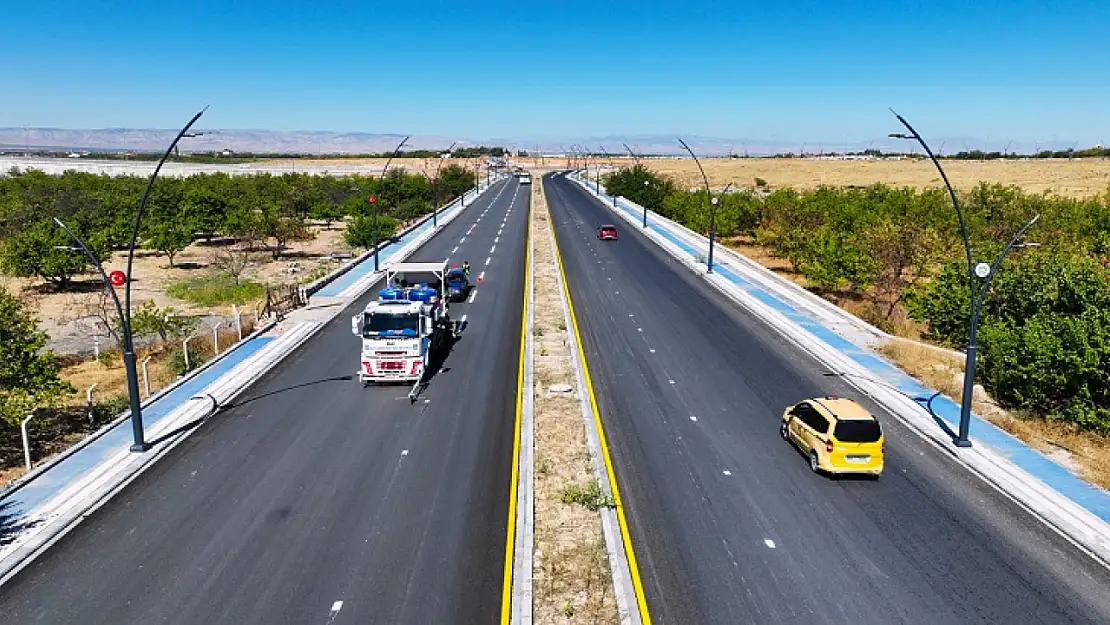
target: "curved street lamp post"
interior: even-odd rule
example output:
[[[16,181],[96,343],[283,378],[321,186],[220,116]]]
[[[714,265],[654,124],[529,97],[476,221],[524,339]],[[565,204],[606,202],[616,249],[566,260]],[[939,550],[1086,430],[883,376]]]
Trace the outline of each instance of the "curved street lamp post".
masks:
[[[636,165],[640,165],[640,159],[636,153],[625,143],[622,144],[632,157]],[[646,204],[643,206],[642,227],[647,228],[647,209]],[[650,181],[645,178],[644,183],[645,189],[650,186]]]
[[[375,198],[372,196],[368,200],[372,207],[372,223],[374,250],[374,272],[380,271],[379,262],[379,255],[380,241],[378,223],[378,210]],[[386,175],[390,164],[410,137],[406,136],[396,147],[387,161],[379,177],[379,183],[384,181]],[[379,193],[381,185],[379,184]]]
[[[603,145],[601,147],[602,152],[606,157],[610,165],[611,169],[615,170],[616,168],[612,156],[605,149]],[[612,202],[613,208],[617,208],[617,200],[616,196],[610,193],[611,198]]]
[[[990,282],[998,271],[1003,260],[1012,249],[1037,245],[1033,243],[1018,243],[1040,218],[1038,213],[1019,230],[990,264],[984,262],[974,263],[972,251],[964,214],[959,204],[958,197],[941,165],[929,146],[917,131],[900,115],[891,108],[893,114],[910,133],[891,133],[888,137],[915,141],[920,144],[940,174],[958,216],[961,235],[965,250],[967,277],[971,311],[969,325],[969,341],[967,346],[958,435],[954,442],[959,447],[972,447],[969,437],[970,416],[974,387],[974,378],[977,356],[977,334],[981,307],[989,292]]]
[[[445,153],[449,154],[457,142],[453,142],[447,149],[440,152],[440,156],[434,176],[431,180],[433,191],[433,228],[438,226],[437,220],[438,216],[438,184],[439,174],[445,159],[443,155]],[[422,171],[422,172],[427,179],[427,172]]]
[[[713,256],[715,244],[716,225],[715,220],[716,208],[720,199],[730,190],[732,183],[730,182],[723,190],[720,197],[713,197],[710,187],[708,179],[697,157],[687,144],[680,137],[678,140],[684,149],[692,156],[700,171],[710,204],[710,225],[708,238],[709,242],[707,260],[707,273],[713,273]],[[646,225],[646,214],[645,216],[645,227]]]
[[[115,288],[97,257],[81,238],[55,216],[54,220],[78,245],[80,250],[87,255],[103,279],[105,287],[111,296],[122,325],[121,332],[123,355],[129,398],[133,438],[133,443],[130,447],[131,452],[146,452],[152,445],[145,441],[137,372],[131,326],[131,278],[134,253],[142,217],[146,207],[150,191],[164,163],[175,149],[179,141],[186,136],[188,131],[207,109],[206,107],[193,116],[176,136],[159,161],[149,179],[136,213],[129,245],[126,271],[124,275],[125,297],[122,306]]]

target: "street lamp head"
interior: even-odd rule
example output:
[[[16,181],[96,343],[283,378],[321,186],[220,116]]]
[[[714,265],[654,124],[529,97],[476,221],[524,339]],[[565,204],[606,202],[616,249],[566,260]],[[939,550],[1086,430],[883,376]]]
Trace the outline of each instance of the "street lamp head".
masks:
[[[913,136],[902,133],[891,133],[887,136],[891,138],[904,139],[909,140],[914,138]]]

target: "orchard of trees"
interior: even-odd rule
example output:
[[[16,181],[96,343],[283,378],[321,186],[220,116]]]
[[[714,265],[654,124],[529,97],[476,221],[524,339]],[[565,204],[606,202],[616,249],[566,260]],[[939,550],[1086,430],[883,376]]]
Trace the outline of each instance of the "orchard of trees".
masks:
[[[381,239],[389,238],[400,223],[430,213],[433,203],[446,203],[473,185],[473,175],[459,165],[444,166],[435,185],[425,177],[393,168],[385,178],[355,176],[340,178],[302,174],[231,176],[221,173],[159,179],[153,187],[140,232],[142,246],[163,253],[172,266],[175,256],[195,240],[228,237],[256,248],[266,248],[278,259],[288,243],[311,237],[310,220],[331,222],[347,221],[347,240],[350,245],[365,247],[371,244],[369,195],[376,196]],[[90,269],[85,254],[68,249],[74,242],[51,220],[58,217],[83,238],[101,261],[128,244],[135,212],[147,179],[134,176],[112,177],[71,171],[57,177],[35,171],[13,172],[0,179],[0,270],[9,275],[40,278],[65,289],[74,276]]]
[[[473,173],[455,164],[442,168],[434,185],[426,176],[393,169],[384,178],[356,176],[341,178],[301,174],[234,176],[219,173],[180,178],[160,177],[153,187],[140,230],[140,246],[161,252],[172,266],[176,255],[197,239],[223,238],[280,256],[288,243],[314,236],[309,223],[344,223],[347,243],[357,248],[372,245],[371,209],[378,209],[380,239],[390,238],[401,223],[430,213],[433,205],[447,203],[474,185]],[[13,171],[0,178],[0,270],[9,276],[38,277],[58,290],[70,289],[73,278],[92,269],[86,255],[71,249],[75,243],[52,221],[56,216],[83,238],[101,262],[127,246],[146,178],[132,176],[112,177],[73,171],[56,177],[35,171]],[[0,287],[0,419],[16,425],[31,410],[55,405],[62,394],[73,390],[61,380],[53,354],[43,349],[47,339],[32,312],[13,294]],[[191,330],[193,321],[147,303],[133,312],[134,333],[167,339],[179,337]],[[366,199],[376,196],[374,207]]]
[[[1044,194],[1029,194],[1016,187],[983,183],[960,195],[976,260],[992,260],[1012,235],[1036,213],[1042,217],[1026,239],[1040,245],[1011,253],[992,285],[980,325],[981,358],[978,379],[1005,405],[1110,435],[1110,189],[1100,196],[1079,200]],[[917,190],[876,185],[864,188],[777,189],[767,194],[745,189],[723,196],[716,210],[716,228],[720,238],[743,237],[787,260],[812,288],[827,295],[865,297],[873,304],[868,320],[883,326],[901,311],[925,326],[928,338],[959,349],[967,343],[970,304],[964,253],[956,215],[944,189]],[[709,230],[709,207],[704,192],[685,192],[641,165],[612,173],[605,182],[609,190],[704,234]]]

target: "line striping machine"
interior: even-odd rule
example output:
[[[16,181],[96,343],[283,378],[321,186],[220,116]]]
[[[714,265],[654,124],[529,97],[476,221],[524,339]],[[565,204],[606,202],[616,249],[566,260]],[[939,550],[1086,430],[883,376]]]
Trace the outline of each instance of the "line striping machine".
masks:
[[[368,304],[364,311],[352,317],[352,333],[362,339],[361,362],[358,378],[364,388],[371,383],[396,382],[419,382],[423,377],[431,354],[450,347],[461,335],[467,324],[466,315],[456,321],[450,317],[446,295],[448,266],[445,260],[432,262],[395,263],[386,271],[386,286],[380,290],[378,300]]]

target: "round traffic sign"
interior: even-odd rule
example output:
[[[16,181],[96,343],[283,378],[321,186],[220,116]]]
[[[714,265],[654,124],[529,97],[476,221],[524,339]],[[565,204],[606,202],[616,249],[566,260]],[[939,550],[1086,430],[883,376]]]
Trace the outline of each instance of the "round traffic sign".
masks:
[[[376,202],[376,198],[375,196],[371,196],[368,198],[368,202],[372,204],[373,204]]]
[[[116,270],[109,273],[109,280],[112,286],[120,287],[124,285],[126,281],[126,276],[122,271]]]
[[[980,278],[985,278],[989,276],[991,272],[991,266],[986,263],[980,262],[974,268],[974,274]]]

